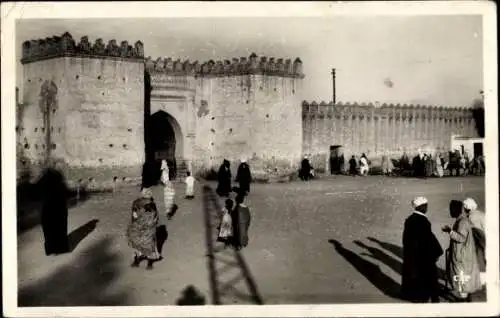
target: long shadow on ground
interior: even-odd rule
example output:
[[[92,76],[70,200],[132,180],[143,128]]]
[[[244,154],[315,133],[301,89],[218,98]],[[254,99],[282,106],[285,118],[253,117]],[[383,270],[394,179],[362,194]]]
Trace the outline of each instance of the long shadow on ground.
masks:
[[[391,243],[381,241],[372,237],[368,237],[368,240],[377,244],[381,247],[398,257],[401,261],[396,260],[384,252],[377,248],[369,246],[359,241],[353,241],[357,245],[367,250],[372,254],[362,254],[378,260],[382,262],[401,275],[402,271],[403,249],[401,247]],[[438,274],[441,281],[440,286],[442,290],[441,296],[442,300],[454,302],[458,299],[453,295],[449,289],[449,284],[446,284],[446,272],[442,269],[438,267]],[[473,301],[482,302],[486,301],[486,290],[484,289],[473,294],[472,297]]]
[[[213,304],[222,304],[224,296],[230,296],[256,304],[263,304],[263,300],[259,293],[257,286],[248,266],[245,261],[243,256],[240,251],[228,248],[217,249],[214,245],[217,235],[216,230],[221,218],[221,207],[214,191],[207,184],[203,188],[203,199],[205,222],[207,251],[208,263]],[[228,281],[223,282],[220,277],[222,273],[230,271],[231,270],[237,270],[239,275]],[[245,280],[249,293],[238,290],[235,286],[240,280]],[[221,263],[225,265],[222,269],[217,270],[216,263]]]
[[[380,267],[364,259],[352,251],[344,247],[339,241],[335,240],[328,240],[335,248],[338,253],[342,256],[350,263],[366,278],[377,288],[386,295],[390,297],[395,299],[399,298],[400,285],[391,278],[385,274],[380,270]]]
[[[18,185],[16,190],[17,194],[17,225],[18,233],[22,233],[29,230],[38,225],[41,224],[41,220],[42,198],[40,197],[39,190],[35,184],[26,182]],[[91,194],[87,192],[83,192],[69,191],[67,199],[68,210],[88,200],[91,196]]]
[[[68,235],[68,239],[70,252],[73,252],[79,243],[93,231],[94,231],[99,221],[98,219],[94,219],[74,230]]]
[[[128,295],[124,292],[112,292],[108,288],[116,284],[120,273],[117,264],[121,262],[120,257],[116,254],[111,252],[112,241],[108,237],[97,242],[82,252],[80,256],[71,263],[58,269],[52,274],[19,289],[18,294],[18,306],[22,307],[37,306],[118,306],[128,304]]]

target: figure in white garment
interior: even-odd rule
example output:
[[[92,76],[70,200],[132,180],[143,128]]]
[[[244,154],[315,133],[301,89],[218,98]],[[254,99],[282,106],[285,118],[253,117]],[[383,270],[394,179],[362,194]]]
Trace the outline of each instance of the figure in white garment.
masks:
[[[162,169],[161,177],[161,181],[163,185],[164,189],[164,200],[165,210],[166,216],[170,218],[173,210],[174,204],[175,191],[172,183],[169,178],[169,169],[166,160],[162,160],[161,171]]]
[[[369,172],[369,163],[367,158],[365,154],[363,153],[360,160],[360,174],[363,176],[367,176]]]
[[[187,175],[186,179],[185,177],[186,191],[186,198],[189,199],[193,199],[194,197],[194,189],[195,179],[188,170]]]

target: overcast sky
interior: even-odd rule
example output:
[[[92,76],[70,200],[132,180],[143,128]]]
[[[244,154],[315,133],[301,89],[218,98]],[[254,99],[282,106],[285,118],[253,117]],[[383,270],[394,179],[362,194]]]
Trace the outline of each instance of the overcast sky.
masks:
[[[383,102],[454,106],[469,106],[483,88],[482,23],[480,16],[409,16],[347,17],[343,16],[324,18],[180,18],[156,19],[117,19],[25,20],[20,20],[17,25],[17,56],[20,61],[22,41],[59,35],[68,30],[77,41],[85,34],[93,41],[100,36],[106,43],[112,38],[134,42],[141,39],[145,46],[145,54],[155,59],[159,56],[203,61],[248,56],[253,52],[260,56],[294,59],[299,56],[304,64],[304,96],[306,100],[330,101],[332,97],[331,68],[337,68],[337,99],[344,102]],[[21,81],[21,65],[18,61],[17,86]]]

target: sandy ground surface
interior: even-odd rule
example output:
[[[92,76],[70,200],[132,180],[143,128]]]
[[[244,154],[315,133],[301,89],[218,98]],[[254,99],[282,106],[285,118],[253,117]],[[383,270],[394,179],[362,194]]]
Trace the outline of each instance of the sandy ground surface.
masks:
[[[130,187],[119,189],[117,193],[92,196],[70,209],[68,231],[72,240],[78,243],[71,253],[55,256],[44,256],[41,227],[37,225],[18,234],[18,258],[19,306],[172,305],[181,301],[190,303],[251,304],[364,303],[402,302],[396,298],[401,279],[401,238],[404,220],[412,212],[409,203],[415,195],[425,195],[429,201],[429,218],[433,225],[433,229],[444,248],[448,247],[448,238],[439,230],[444,224],[451,224],[447,208],[450,199],[476,198],[480,209],[484,209],[484,178],[478,177],[433,179],[422,180],[398,178],[334,176],[306,183],[300,181],[284,184],[254,184],[247,201],[252,213],[249,247],[238,253],[229,249],[223,250],[214,240],[219,216],[217,206],[220,202],[210,189],[198,183],[194,200],[183,199],[184,186],[176,183],[176,199],[179,209],[174,219],[167,222],[163,208],[162,188],[155,188],[154,193],[161,215],[160,224],[167,224],[169,236],[163,248],[164,259],[156,263],[153,271],[147,271],[144,263],[138,268],[131,268],[132,252],[126,243],[125,232],[130,215],[130,204],[139,193],[138,188]],[[186,296],[185,290],[191,286],[192,293]],[[474,299],[481,300],[486,296],[482,293]],[[444,269],[444,256],[438,264]],[[214,189],[215,183],[206,183]]]

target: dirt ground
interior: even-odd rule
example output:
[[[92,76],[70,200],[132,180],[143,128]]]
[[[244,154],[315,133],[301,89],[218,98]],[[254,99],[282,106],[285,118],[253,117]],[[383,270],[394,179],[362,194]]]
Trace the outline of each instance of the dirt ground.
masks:
[[[429,179],[423,180],[374,176],[364,177],[331,176],[320,180],[277,184],[253,184],[247,201],[252,213],[249,246],[240,252],[221,248],[214,238],[219,216],[218,207],[221,202],[213,193],[214,183],[197,184],[195,200],[184,200],[184,185],[176,183],[176,199],[179,209],[175,218],[167,222],[163,208],[163,197],[160,187],[154,189],[154,195],[161,213],[161,224],[167,224],[169,236],[163,248],[163,260],[156,263],[153,271],[147,271],[144,264],[139,268],[131,268],[132,252],[126,243],[125,232],[130,215],[130,205],[140,191],[135,187],[120,188],[116,193],[92,196],[70,208],[68,232],[75,248],[71,253],[55,256],[44,256],[41,227],[37,225],[18,233],[18,260],[19,306],[173,305],[178,304],[292,304],[315,303],[373,303],[402,302],[397,297],[401,279],[401,239],[404,220],[411,212],[410,201],[414,196],[423,195],[429,199],[429,216],[434,231],[444,248],[448,247],[448,238],[439,230],[443,225],[453,223],[448,214],[448,204],[451,199],[475,198],[480,208],[484,209],[484,177]],[[485,300],[484,292],[475,296],[475,300]],[[444,269],[444,256],[438,264]]]

